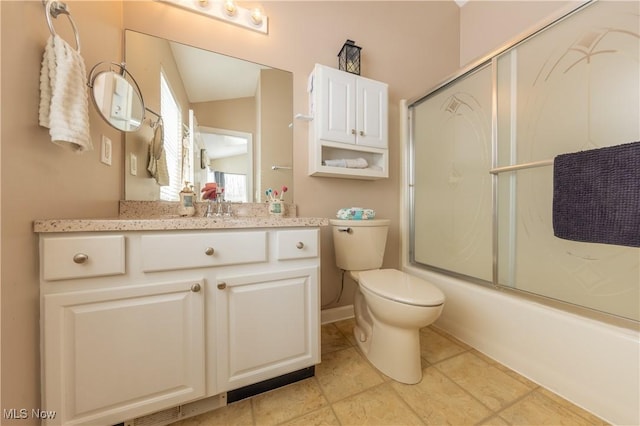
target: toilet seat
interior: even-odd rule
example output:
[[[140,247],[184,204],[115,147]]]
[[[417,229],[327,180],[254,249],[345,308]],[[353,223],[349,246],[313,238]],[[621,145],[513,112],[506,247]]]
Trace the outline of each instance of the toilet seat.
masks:
[[[380,269],[376,270],[359,271],[358,276],[359,284],[371,292],[383,298],[410,305],[430,307],[443,305],[445,299],[444,295],[436,286],[425,280],[395,269]]]

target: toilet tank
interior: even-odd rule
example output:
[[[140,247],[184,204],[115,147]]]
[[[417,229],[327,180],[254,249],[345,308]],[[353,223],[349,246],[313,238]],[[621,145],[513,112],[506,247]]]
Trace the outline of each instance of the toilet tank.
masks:
[[[390,221],[386,219],[360,220],[345,220],[331,219],[329,222],[332,227],[332,231],[336,260],[336,264],[340,269],[348,271],[358,271],[375,269],[379,269],[382,265],[386,242],[388,228]]]

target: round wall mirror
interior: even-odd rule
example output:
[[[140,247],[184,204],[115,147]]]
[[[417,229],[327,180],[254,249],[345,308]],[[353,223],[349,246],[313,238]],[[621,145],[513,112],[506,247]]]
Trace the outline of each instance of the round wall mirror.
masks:
[[[92,69],[89,79],[89,85],[93,102],[103,119],[113,127],[124,132],[130,132],[137,131],[142,124],[145,113],[145,109],[143,99],[137,84],[131,75],[127,73],[123,65],[111,64],[120,67],[120,72],[116,72],[111,69],[97,72],[96,68],[104,63],[100,63]]]

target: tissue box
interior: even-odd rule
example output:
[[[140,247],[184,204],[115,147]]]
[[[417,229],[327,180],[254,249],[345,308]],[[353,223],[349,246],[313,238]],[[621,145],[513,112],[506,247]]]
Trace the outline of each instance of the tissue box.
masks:
[[[375,218],[375,211],[371,209],[362,208],[356,207],[350,208],[344,208],[337,211],[336,218],[344,220],[364,220],[371,219]]]

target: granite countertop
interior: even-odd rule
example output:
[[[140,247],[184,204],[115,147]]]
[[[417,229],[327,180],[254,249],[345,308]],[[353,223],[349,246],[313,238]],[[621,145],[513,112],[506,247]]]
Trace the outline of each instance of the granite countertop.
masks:
[[[324,218],[292,217],[255,217],[229,218],[179,217],[172,217],[145,219],[112,218],[100,219],[61,219],[39,220],[34,221],[34,233],[71,232],[124,231],[193,230],[235,229],[242,228],[265,228],[288,227],[315,227],[328,225],[328,219]]]
[[[258,203],[231,204],[233,215],[229,217],[203,217],[203,212],[206,207],[206,203],[196,203],[196,214],[191,217],[181,217],[175,214],[177,203],[159,202],[120,201],[119,216],[112,218],[80,219],[49,219],[35,220],[33,228],[35,233],[76,232],[140,231],[203,230],[254,228],[309,227],[328,226],[328,218],[297,217],[297,207],[292,204],[285,204],[285,214],[281,216],[270,216],[265,205]]]

